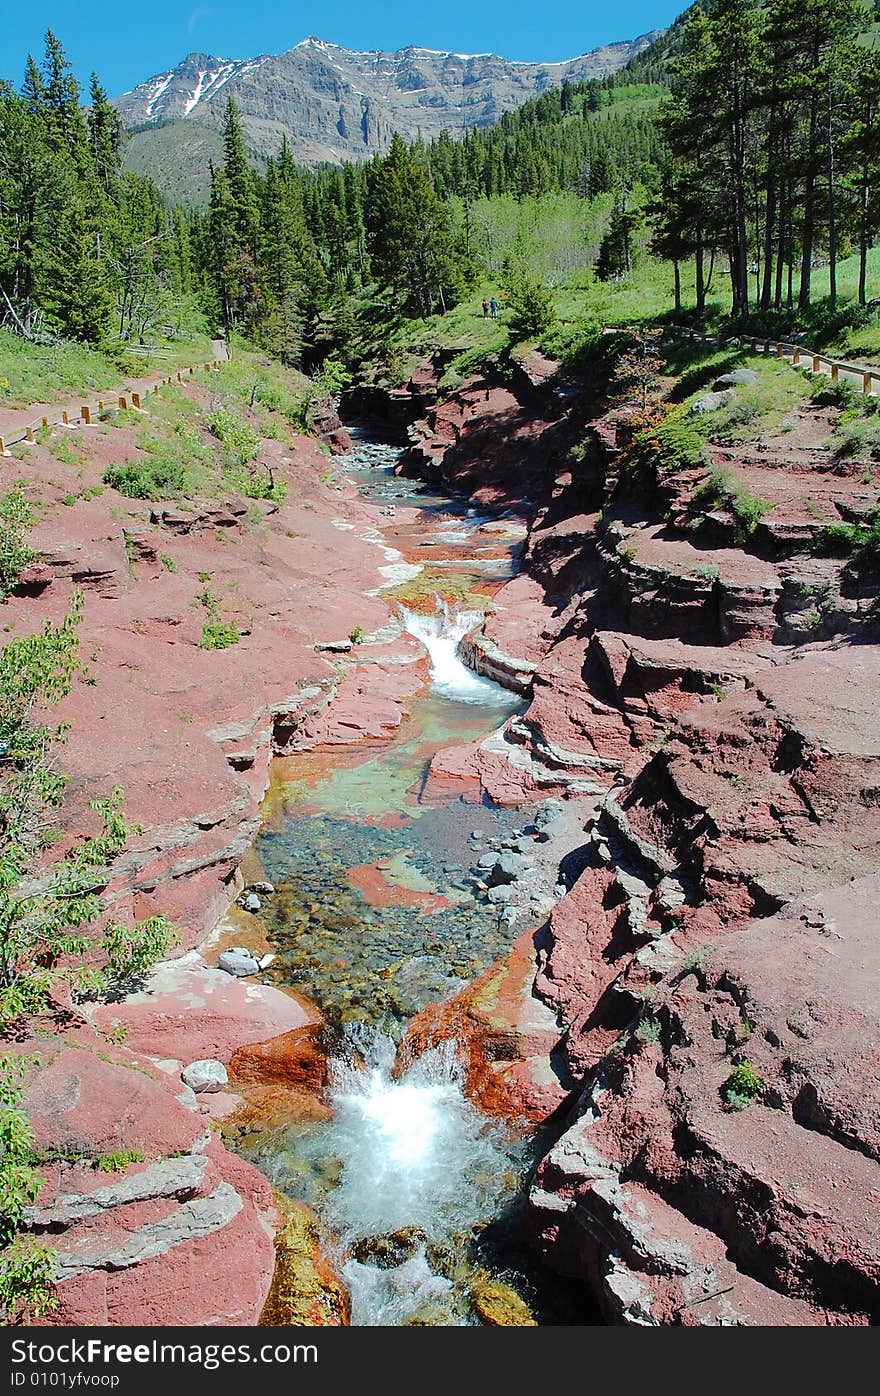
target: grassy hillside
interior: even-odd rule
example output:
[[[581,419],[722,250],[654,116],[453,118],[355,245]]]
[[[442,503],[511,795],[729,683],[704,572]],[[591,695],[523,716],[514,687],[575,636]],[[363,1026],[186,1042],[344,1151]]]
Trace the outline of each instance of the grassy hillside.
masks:
[[[81,392],[105,389],[118,385],[124,376],[158,377],[176,368],[202,364],[212,358],[211,341],[205,333],[192,329],[175,339],[160,341],[149,354],[139,354],[134,346],[127,347],[124,354],[101,351],[84,344],[63,340],[47,345],[32,344],[8,329],[0,328],[0,407],[17,408],[36,403],[63,401]]]
[[[562,275],[558,262],[553,298],[557,320],[539,342],[548,354],[570,361],[604,327],[651,325],[672,320],[673,274],[671,265],[642,251],[630,279],[614,283],[598,282],[589,266]],[[489,356],[518,352],[500,278],[490,276],[451,312],[428,321],[406,320],[396,329],[389,358],[390,377],[403,382],[421,355],[439,348],[457,351],[446,375],[445,386],[451,387],[482,365]],[[552,266],[557,244],[559,220],[548,217],[546,201],[522,201],[515,219],[503,201],[490,201],[494,227],[504,226],[506,213],[517,228],[528,227],[537,265]],[[856,329],[845,325],[805,337],[805,342],[816,343],[842,356],[880,364],[880,319],[875,311]],[[858,260],[853,256],[840,263],[837,273],[845,311],[856,299]],[[728,307],[728,289],[719,276],[708,302],[707,329],[723,325]],[[692,263],[682,266],[682,299],[685,312],[694,305]],[[502,297],[498,320],[483,318],[482,300],[493,295]],[[869,255],[870,284],[880,289],[880,248]],[[813,274],[814,294],[819,302],[827,286],[827,270],[818,267]],[[595,229],[608,203],[598,199],[585,217],[588,227]],[[516,245],[516,231],[508,234],[506,246]],[[495,254],[501,263],[505,243],[499,243]]]
[[[210,186],[210,163],[221,164],[223,157],[222,135],[219,129],[195,121],[181,120],[137,129],[127,136],[124,148],[125,168],[135,173],[150,176],[169,203],[203,207],[207,202]]]

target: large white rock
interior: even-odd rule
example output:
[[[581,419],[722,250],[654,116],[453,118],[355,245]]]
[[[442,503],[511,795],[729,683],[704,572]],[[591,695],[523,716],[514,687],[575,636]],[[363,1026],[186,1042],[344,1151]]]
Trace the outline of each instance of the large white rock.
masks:
[[[228,1076],[225,1066],[217,1059],[200,1059],[189,1064],[182,1072],[182,1081],[196,1093],[221,1091],[228,1086]]]
[[[251,951],[244,947],[233,947],[222,952],[218,958],[219,967],[234,976],[241,977],[253,974],[260,970],[260,962]]]

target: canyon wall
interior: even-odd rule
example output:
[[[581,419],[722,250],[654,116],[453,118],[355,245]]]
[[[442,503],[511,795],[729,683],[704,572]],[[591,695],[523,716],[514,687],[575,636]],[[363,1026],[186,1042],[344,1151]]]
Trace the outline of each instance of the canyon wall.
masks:
[[[749,448],[710,448],[710,464],[733,472],[767,507],[749,537],[724,507],[698,508],[706,465],[666,473],[646,496],[620,480],[626,408],[599,415],[559,368],[532,354],[511,383],[476,377],[424,411],[427,365],[413,384],[408,469],[441,479],[482,506],[528,506],[533,519],[522,574],[495,597],[495,611],[470,642],[471,663],[528,694],[528,708],[496,739],[437,755],[437,775],[477,775],[491,798],[507,803],[548,795],[580,804],[582,853],[548,921],[521,937],[507,971],[470,990],[433,1022],[434,1032],[461,1031],[472,1044],[473,1089],[491,1107],[536,1118],[553,1103],[553,1141],[536,1169],[525,1214],[531,1241],[551,1269],[590,1282],[609,1321],[641,1325],[866,1324],[878,1316],[878,980],[877,891],[880,749],[875,700],[880,664],[875,617],[876,585],[814,547],[820,527],[865,515],[874,500],[861,464],[841,464],[822,443],[833,422],[817,405],[797,409],[784,432]],[[535,998],[557,1013],[556,1040],[535,1047]]]
[[[259,921],[237,906],[273,755],[290,749],[380,736],[401,721],[407,696],[420,687],[420,647],[394,625],[379,592],[395,554],[381,543],[379,510],[361,500],[323,444],[303,436],[260,442],[260,458],[288,488],[285,503],[228,496],[186,508],[125,498],[101,484],[104,471],[137,451],[140,421],[121,419],[21,447],[22,459],[3,463],[39,501],[39,520],[28,540],[38,555],[3,608],[6,631],[22,635],[67,615],[75,587],[84,595],[79,634],[81,667],[57,715],[71,725],[57,762],[69,775],[53,857],[96,826],[90,803],[120,786],[136,833],[109,873],[109,915],[123,920],[161,914],[173,920],[178,936],[168,958],[139,989],[104,1002],[60,998],[55,1011],[12,1047],[36,1060],[26,1075],[25,1107],[34,1125],[43,1185],[27,1217],[28,1231],[58,1252],[58,1307],[42,1323],[249,1325],[258,1321],[274,1275],[279,1207],[265,1176],[226,1150],[217,1132],[219,1120],[277,1081],[278,1064],[247,1051],[267,1039],[279,1039],[288,1069],[310,1053],[316,1015],[296,994],[218,970],[218,953],[232,944],[265,953]],[[226,1063],[230,1080],[225,1089],[197,1093],[180,1078],[187,1065],[208,1058]],[[238,629],[239,642],[221,650],[203,647],[207,591],[223,620]],[[199,406],[209,406],[209,388],[195,379],[181,390]],[[337,449],[348,441],[336,421],[325,424]],[[356,648],[348,637],[357,625],[363,640]]]
[[[768,503],[756,530],[745,539],[726,509],[698,504],[705,466],[666,475],[652,497],[636,496],[620,480],[626,409],[598,415],[587,390],[540,354],[530,354],[504,379],[477,376],[443,397],[431,363],[382,404],[410,445],[400,469],[444,482],[486,511],[530,516],[523,566],[466,646],[471,663],[526,696],[526,708],[491,739],[438,752],[430,775],[443,790],[462,780],[504,805],[558,800],[583,833],[560,869],[559,896],[547,920],[521,933],[509,958],[415,1028],[419,1042],[453,1032],[470,1044],[470,1088],[485,1108],[543,1122],[546,1145],[525,1207],[529,1238],[549,1267],[592,1286],[609,1321],[640,1324],[862,1324],[876,1319],[878,1146],[876,887],[880,745],[872,701],[879,666],[871,587],[814,548],[819,519],[862,517],[871,504],[862,465],[840,466],[817,442],[817,408],[796,413],[792,430],[753,449],[712,451]],[[380,511],[360,499],[313,440],[261,441],[261,454],[290,488],[285,504],[229,498],[191,511],[93,493],[105,470],[134,444],[134,427],[94,433],[85,464],[67,465],[41,444],[27,448],[26,469],[46,504],[33,541],[41,555],[5,608],[13,633],[65,615],[74,585],[85,591],[81,672],[61,714],[73,723],[61,763],[71,774],[60,845],[89,824],[89,802],[119,783],[140,829],[107,887],[114,916],[169,915],[180,928],[175,957],[119,1003],[59,1003],[63,1018],[21,1045],[39,1058],[25,1100],[48,1163],[29,1226],[60,1252],[59,1323],[256,1323],[275,1272],[278,1204],[263,1176],[223,1148],[214,1126],[250,1096],[312,1112],[321,1077],[313,1011],[293,994],[221,973],[216,955],[232,943],[266,951],[257,922],[230,902],[260,872],[248,859],[272,755],[388,734],[421,684],[419,647],[393,624],[379,590],[400,559],[382,543]],[[242,638],[226,651],[201,648],[202,590],[208,583]],[[205,1057],[227,1064],[228,1086],[198,1095],[180,1080],[186,1063]],[[101,1164],[127,1154],[115,1177]]]

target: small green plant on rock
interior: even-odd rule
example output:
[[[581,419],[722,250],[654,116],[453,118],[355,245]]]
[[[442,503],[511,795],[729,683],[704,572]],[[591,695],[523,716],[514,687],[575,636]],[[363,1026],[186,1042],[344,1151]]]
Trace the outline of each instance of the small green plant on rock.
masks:
[[[350,632],[348,638],[353,645],[358,645],[364,640],[365,634],[364,626],[357,624]]]
[[[102,946],[107,958],[107,975],[116,984],[131,985],[141,980],[148,970],[165,956],[177,936],[168,919],[161,915],[155,915],[133,925],[112,921],[105,927],[102,938]]]
[[[659,1020],[654,1014],[644,1013],[635,1030],[635,1037],[644,1045],[649,1045],[657,1042],[661,1035],[661,1025]]]
[[[114,1173],[121,1173],[130,1164],[145,1161],[146,1155],[138,1149],[128,1149],[95,1156],[93,1160],[94,1167],[102,1171]]]
[[[241,636],[236,626],[230,623],[215,620],[206,622],[203,626],[200,647],[207,650],[220,650],[225,649],[239,642]]]
[[[57,1308],[58,1301],[55,1291],[56,1251],[28,1237],[17,1236],[0,1254],[0,1311],[10,1320],[17,1318],[23,1309],[37,1318]]]
[[[749,494],[741,483],[730,472],[716,467],[711,470],[707,479],[694,493],[693,502],[703,508],[720,506],[728,509],[737,523],[739,541],[747,541],[755,531],[763,515],[773,506],[769,503]]]
[[[698,947],[691,951],[685,958],[682,965],[681,974],[682,977],[695,972],[700,968],[711,951],[713,947],[707,944]]]
[[[26,541],[25,536],[33,522],[32,510],[21,489],[19,483],[11,491],[0,499],[0,601],[14,589],[20,572],[33,561],[36,555]]]
[[[721,1089],[722,1098],[729,1107],[736,1110],[745,1108],[761,1096],[765,1088],[765,1083],[756,1073],[748,1060],[744,1058],[733,1070]]]
[[[35,1200],[43,1178],[32,1166],[35,1150],[35,1138],[29,1119],[21,1107],[24,1074],[38,1063],[39,1058],[5,1053],[0,1057],[0,1312],[9,1320],[15,1318],[24,1307],[38,1317],[57,1306],[54,1293],[55,1251],[16,1234],[26,1207]]]
[[[209,619],[203,625],[200,643],[201,648],[209,650],[222,650],[239,642],[241,634],[235,625],[223,621],[220,615],[218,599],[206,585],[199,594],[198,599],[208,612]],[[207,576],[211,574],[199,574]]]

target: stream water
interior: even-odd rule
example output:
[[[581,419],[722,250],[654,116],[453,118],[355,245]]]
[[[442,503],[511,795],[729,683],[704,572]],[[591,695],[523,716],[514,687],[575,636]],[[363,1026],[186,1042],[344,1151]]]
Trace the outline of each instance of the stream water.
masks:
[[[468,669],[457,655],[458,640],[480,620],[480,612],[438,600],[434,613],[400,607],[401,624],[424,644],[430,658],[431,682],[395,739],[371,746],[285,759],[267,802],[257,853],[276,890],[267,907],[267,931],[277,958],[266,977],[296,987],[319,1006],[329,1026],[325,1036],[331,1057],[330,1118],[256,1126],[234,1142],[288,1196],[310,1203],[320,1216],[328,1247],[351,1293],[353,1325],[458,1325],[478,1322],[473,1305],[475,1275],[499,1274],[529,1299],[542,1321],[565,1322],[518,1245],[513,1221],[530,1150],[526,1134],[482,1115],[465,1094],[463,1065],[454,1041],[430,1050],[401,1069],[397,1051],[409,1019],[425,1006],[451,996],[507,949],[513,934],[500,909],[477,898],[468,872],[489,839],[527,822],[531,812],[504,810],[451,798],[444,805],[420,802],[430,758],[440,748],[487,735],[500,726],[521,700]],[[506,544],[479,532],[486,522],[456,503],[393,477],[394,449],[361,437],[345,467],[362,492],[391,508],[414,503],[423,511],[417,528],[436,568],[445,567],[459,594],[488,578],[501,581],[515,569],[515,533]]]

